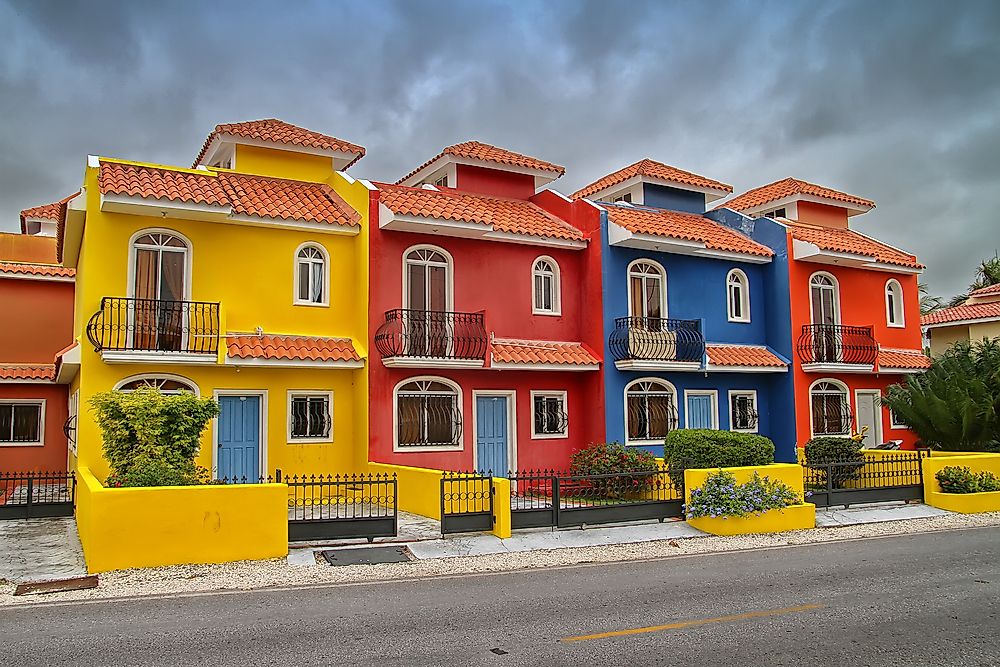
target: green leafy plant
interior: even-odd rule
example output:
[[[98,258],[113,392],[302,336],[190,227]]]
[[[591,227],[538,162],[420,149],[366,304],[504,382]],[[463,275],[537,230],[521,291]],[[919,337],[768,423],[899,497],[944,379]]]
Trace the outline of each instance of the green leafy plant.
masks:
[[[937,472],[935,476],[941,487],[943,492],[947,493],[966,494],[971,493],[1000,491],[1000,478],[988,471],[972,472],[968,467],[960,466],[948,466]]]
[[[129,392],[112,391],[95,394],[90,402],[103,437],[103,452],[112,470],[106,481],[106,485],[132,487],[200,484],[207,480],[207,471],[194,463],[200,441],[200,437],[210,419],[218,415],[219,407],[213,399],[200,399],[191,394],[165,395],[155,388],[149,387]]]
[[[932,448],[950,451],[1000,451],[1000,337],[971,343],[966,341],[958,342],[939,357],[932,360],[930,368],[924,373],[908,376],[905,383],[889,387],[882,400],[893,412],[897,419],[917,433],[923,444]]]
[[[717,518],[759,516],[770,510],[781,510],[789,506],[800,504],[804,501],[792,488],[782,482],[761,476],[755,472],[752,478],[744,484],[739,484],[732,473],[724,470],[720,470],[707,476],[702,486],[691,490],[689,501],[685,508],[687,519],[704,517]]]
[[[653,454],[643,449],[626,447],[618,442],[593,444],[572,454],[570,462],[570,473],[575,476],[615,475],[611,477],[598,477],[587,480],[588,488],[598,495],[605,497],[622,497],[640,493],[651,487],[655,480],[659,467]],[[642,473],[631,475],[621,473]]]
[[[849,481],[859,478],[866,459],[862,450],[862,440],[855,438],[823,436],[810,439],[805,445],[806,465],[839,464],[824,468],[815,468],[816,477],[815,483],[826,486],[826,474],[830,475],[833,488],[843,488]]]
[[[687,468],[718,468],[767,465],[774,463],[775,444],[768,438],[754,434],[704,429],[682,429],[668,432],[664,448],[664,459],[669,468],[672,481],[676,484],[683,483],[683,471]]]

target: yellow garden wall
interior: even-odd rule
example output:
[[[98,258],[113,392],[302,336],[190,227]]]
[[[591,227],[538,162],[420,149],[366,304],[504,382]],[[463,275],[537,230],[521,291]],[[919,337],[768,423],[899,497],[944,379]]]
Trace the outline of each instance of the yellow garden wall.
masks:
[[[275,558],[288,555],[287,488],[284,484],[225,485],[115,489],[104,488],[86,466],[77,471],[78,478],[76,515],[79,534],[89,572],[95,573],[118,569]]]
[[[967,494],[943,493],[935,475],[945,467],[967,467],[973,472],[988,471],[1000,478],[1000,454],[992,454],[974,453],[962,455],[951,454],[940,456],[936,452],[934,456],[922,461],[924,480],[924,499],[926,504],[946,510],[963,513],[975,513],[1000,511],[1000,492],[991,492]]]
[[[439,520],[441,516],[440,502],[442,471],[424,468],[376,463],[368,463],[368,468],[371,473],[395,474],[397,479],[398,498],[397,502],[399,510]]]

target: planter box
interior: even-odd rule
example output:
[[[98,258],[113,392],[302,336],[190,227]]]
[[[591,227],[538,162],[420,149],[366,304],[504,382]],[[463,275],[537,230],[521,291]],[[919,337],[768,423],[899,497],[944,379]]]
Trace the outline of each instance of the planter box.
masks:
[[[956,493],[945,493],[937,491],[932,491],[925,489],[925,502],[934,507],[960,513],[1000,512],[1000,491],[962,494]]]
[[[815,505],[808,503],[788,507],[783,510],[771,510],[760,516],[720,518],[703,517],[688,519],[688,524],[695,528],[714,535],[734,535],[783,532],[797,530],[810,529],[815,527]]]

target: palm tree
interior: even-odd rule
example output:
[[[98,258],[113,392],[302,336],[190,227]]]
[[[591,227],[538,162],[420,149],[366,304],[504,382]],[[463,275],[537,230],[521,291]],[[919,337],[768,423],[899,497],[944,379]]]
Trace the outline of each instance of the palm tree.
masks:
[[[942,297],[932,296],[930,295],[928,286],[924,283],[918,283],[918,290],[920,297],[919,303],[921,316],[939,309],[944,306],[944,301]]]
[[[970,292],[1000,283],[1000,252],[996,251],[994,257],[983,261],[976,270],[974,280],[970,287]]]

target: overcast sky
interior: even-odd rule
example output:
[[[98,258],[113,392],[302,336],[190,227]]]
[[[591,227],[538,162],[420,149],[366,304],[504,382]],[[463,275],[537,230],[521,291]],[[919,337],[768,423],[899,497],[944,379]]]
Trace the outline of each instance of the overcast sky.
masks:
[[[919,254],[932,292],[949,296],[966,288],[974,265],[1000,245],[1000,58],[1000,1],[831,2],[500,2],[165,2],[0,2],[0,231],[17,229],[19,209],[59,199],[79,187],[88,153],[188,166],[216,123],[274,117],[365,145],[369,154],[350,171],[358,177],[393,181],[449,144],[474,138],[563,164],[568,173],[553,186],[567,193],[613,170],[646,156],[729,183],[739,192],[790,175],[876,200],[878,208],[852,222],[857,229]]]

